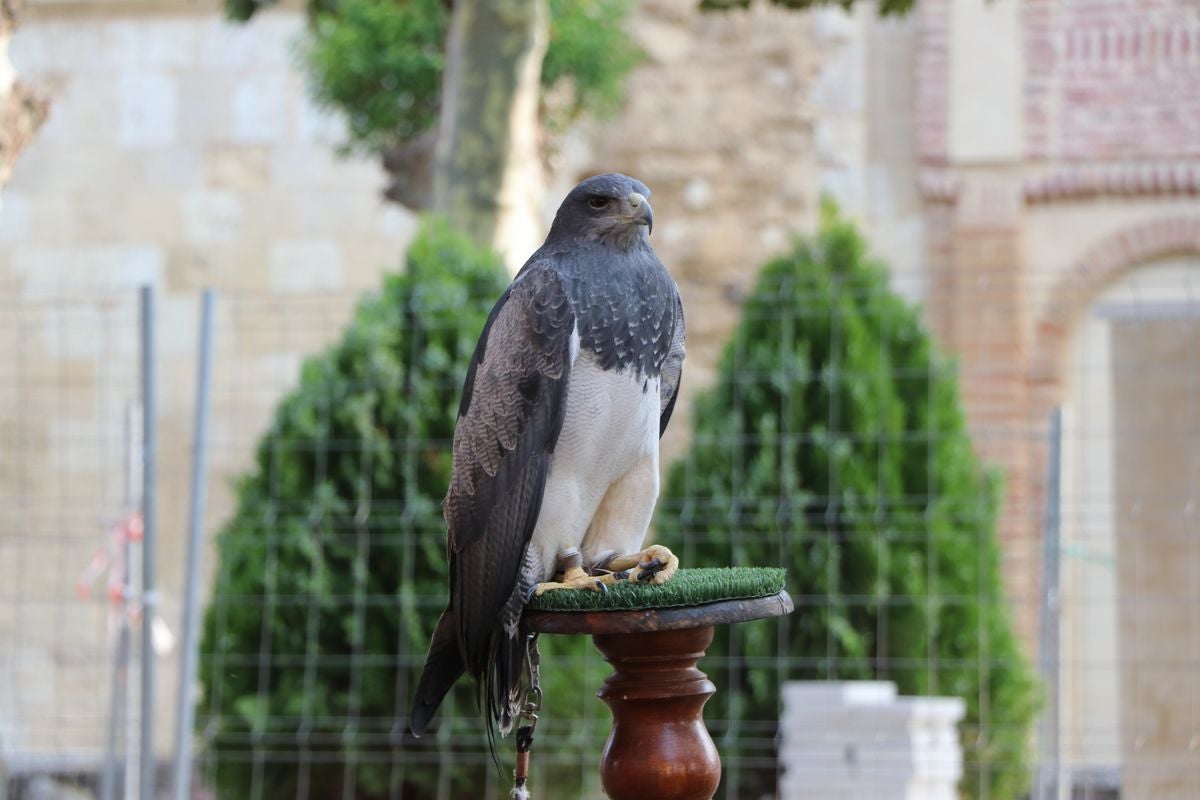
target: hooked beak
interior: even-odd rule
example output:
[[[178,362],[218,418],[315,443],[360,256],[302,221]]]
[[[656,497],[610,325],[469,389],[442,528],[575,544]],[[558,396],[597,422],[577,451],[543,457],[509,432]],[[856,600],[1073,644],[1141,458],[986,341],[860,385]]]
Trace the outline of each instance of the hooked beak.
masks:
[[[629,197],[629,203],[633,213],[633,219],[635,223],[648,226],[648,233],[652,232],[653,224],[653,211],[646,197],[638,192],[632,192]]]

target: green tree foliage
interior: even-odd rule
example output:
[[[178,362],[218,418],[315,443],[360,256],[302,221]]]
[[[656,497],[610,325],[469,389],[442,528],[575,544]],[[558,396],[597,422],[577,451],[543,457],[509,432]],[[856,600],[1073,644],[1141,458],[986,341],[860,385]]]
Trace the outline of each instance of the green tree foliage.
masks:
[[[572,101],[566,110],[568,118],[588,111],[602,118],[616,112],[622,98],[625,76],[643,59],[642,51],[631,42],[624,28],[635,0],[549,0],[550,21],[550,38],[542,69],[542,82],[546,90],[566,84],[572,91]]]
[[[340,0],[331,9],[314,12],[309,38],[302,51],[312,93],[319,104],[345,114],[351,147],[377,152],[397,143],[407,141],[432,127],[437,122],[445,39],[450,18],[441,0]]]
[[[915,309],[889,289],[885,267],[866,258],[855,228],[829,210],[816,238],[797,241],[790,253],[767,264],[721,363],[717,384],[695,403],[696,432],[689,453],[670,469],[660,509],[661,541],[683,543],[682,561],[690,565],[785,565],[797,611],[786,619],[723,629],[704,663],[721,688],[706,714],[715,726],[733,796],[755,797],[775,785],[772,763],[781,682],[788,679],[882,679],[895,681],[903,694],[962,696],[968,714],[961,728],[967,766],[962,788],[970,796],[1014,799],[1027,787],[1026,750],[1037,703],[1035,682],[1011,627],[1000,577],[996,525],[998,483],[972,452],[952,364],[936,351]]]
[[[410,140],[433,126],[437,118],[445,42],[450,20],[449,5],[439,0],[310,0],[311,27],[302,51],[313,94],[320,104],[346,114],[351,147],[367,151],[381,151]],[[547,90],[566,83],[571,89],[570,116],[585,110],[604,115],[618,107],[624,77],[640,60],[641,54],[622,29],[634,0],[550,0],[550,38],[542,71],[542,84]],[[234,19],[245,20],[273,0],[227,0],[226,11]]]
[[[348,797],[430,796],[439,779],[449,781],[455,797],[482,797],[484,780],[496,780],[469,680],[462,680],[439,715],[440,729],[418,741],[406,734],[406,713],[433,626],[446,602],[447,570],[441,503],[449,480],[450,447],[464,372],[488,312],[508,281],[497,257],[474,248],[441,224],[427,224],[409,250],[405,274],[390,276],[381,292],[364,300],[339,342],[304,364],[298,387],[283,399],[257,448],[253,469],[239,481],[237,509],[217,538],[216,583],[204,623],[200,670],[203,692],[197,716],[207,744],[201,775],[225,799],[294,797],[303,785],[309,798]],[[595,753],[601,709],[589,709],[604,666],[579,636],[544,643],[548,722],[538,730],[555,738],[554,752],[575,769],[544,779],[570,788],[596,770],[580,770],[579,753]]]

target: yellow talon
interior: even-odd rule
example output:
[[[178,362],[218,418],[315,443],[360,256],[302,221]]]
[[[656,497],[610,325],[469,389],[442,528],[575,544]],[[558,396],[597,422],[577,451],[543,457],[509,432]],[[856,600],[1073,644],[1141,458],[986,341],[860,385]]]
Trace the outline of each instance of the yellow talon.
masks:
[[[599,576],[590,574],[582,568],[577,552],[565,555],[560,563],[560,570],[556,577],[560,580],[536,584],[534,595],[539,596],[548,591],[571,589],[594,591],[607,591],[607,586],[625,580],[635,583],[663,584],[670,580],[678,570],[679,558],[663,545],[652,545],[639,552],[609,559],[602,569],[611,571]]]
[[[629,581],[658,585],[667,582],[673,577],[679,566],[679,560],[669,549],[661,545],[652,545],[637,553],[612,558],[606,567],[615,570],[629,570]]]
[[[562,581],[538,583],[535,589],[534,596],[540,596],[545,592],[566,589],[577,589],[593,591],[607,591],[607,585],[616,581],[613,575],[594,576],[589,574],[580,567],[573,567],[568,569],[562,574]]]

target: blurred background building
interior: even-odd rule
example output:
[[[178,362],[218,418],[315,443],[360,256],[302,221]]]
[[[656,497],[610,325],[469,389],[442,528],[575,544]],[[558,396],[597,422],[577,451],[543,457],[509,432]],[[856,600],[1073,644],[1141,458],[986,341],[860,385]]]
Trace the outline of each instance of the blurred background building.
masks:
[[[680,282],[690,323],[686,392],[667,442],[668,458],[685,445],[690,394],[707,385],[759,265],[816,223],[820,195],[829,194],[859,222],[901,294],[920,302],[938,339],[957,356],[974,445],[1004,473],[1004,576],[1022,638],[1036,660],[1046,606],[1062,639],[1056,674],[1062,764],[1072,784],[1119,788],[1130,798],[1200,798],[1200,127],[1200,11],[1188,0],[922,0],[907,18],[880,20],[871,8],[793,13],[759,3],[742,13],[702,13],[694,0],[643,0],[632,13],[630,34],[646,53],[615,119],[577,125],[558,137],[548,162],[543,222],[578,178],[604,170],[633,173],[655,190],[655,247]],[[294,383],[301,360],[337,335],[359,295],[397,267],[416,227],[415,214],[382,198],[383,172],[371,158],[337,155],[343,123],[310,101],[294,55],[305,12],[286,6],[233,26],[216,5],[172,0],[33,0],[9,54],[20,76],[50,97],[50,117],[21,156],[0,199],[0,761],[9,771],[95,766],[105,730],[112,621],[102,587],[81,595],[75,583],[128,506],[126,411],[136,396],[136,286],[149,282],[162,291],[161,545],[162,619],[172,629],[179,617],[198,291],[210,285],[222,294],[209,525],[218,526],[234,507],[230,479],[243,470],[280,394]],[[1061,588],[1048,600],[1044,572],[1048,418],[1062,406]],[[160,692],[172,698],[176,653],[164,642]],[[167,752],[173,704],[156,708],[163,754]]]

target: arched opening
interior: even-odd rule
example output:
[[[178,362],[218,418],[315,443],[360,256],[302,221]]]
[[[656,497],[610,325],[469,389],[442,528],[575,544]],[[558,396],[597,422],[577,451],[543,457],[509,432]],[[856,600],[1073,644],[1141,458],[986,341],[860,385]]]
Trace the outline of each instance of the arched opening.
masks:
[[[1200,250],[1178,255],[1178,242],[1137,264],[1114,259],[1107,270],[1090,273],[1096,284],[1079,286],[1080,307],[1062,350],[1058,378],[1063,414],[1060,570],[1059,737],[1066,786],[1091,786],[1094,798],[1115,796],[1106,792],[1119,788],[1122,798],[1192,798],[1200,793],[1195,757],[1200,734],[1200,361]]]

